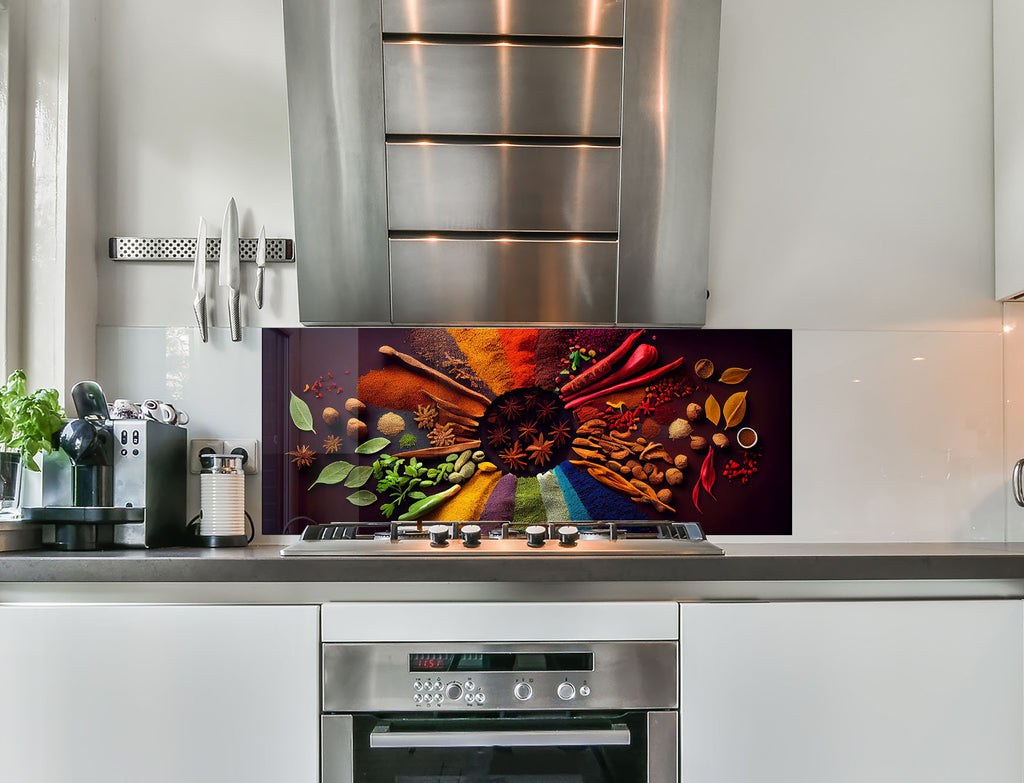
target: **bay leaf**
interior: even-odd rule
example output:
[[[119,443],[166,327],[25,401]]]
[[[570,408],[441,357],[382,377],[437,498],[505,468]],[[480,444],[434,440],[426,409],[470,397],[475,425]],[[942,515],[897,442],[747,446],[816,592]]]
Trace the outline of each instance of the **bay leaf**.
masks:
[[[310,490],[318,484],[330,485],[339,483],[346,478],[354,466],[350,463],[342,460],[330,464],[324,467],[317,479],[309,486]]]
[[[313,418],[309,406],[300,398],[292,392],[290,392],[291,396],[289,404],[289,412],[294,425],[301,430],[315,433],[313,426]]]
[[[373,466],[358,466],[351,470],[343,485],[350,488],[359,488],[363,486],[373,473]]]
[[[752,368],[745,369],[733,367],[725,370],[718,380],[723,383],[732,385],[740,383],[746,379]]]
[[[727,399],[723,407],[723,412],[726,429],[736,426],[741,422],[745,414],[746,408],[746,401],[747,391],[735,393]]]
[[[347,498],[350,503],[357,506],[367,506],[372,504],[377,501],[377,497],[374,493],[367,490],[361,490],[354,493]]]
[[[713,424],[717,426],[719,423],[721,415],[721,409],[719,404],[713,395],[709,395],[704,406],[706,418]]]
[[[386,448],[391,445],[391,441],[386,438],[379,437],[366,441],[355,448],[355,453],[366,455],[369,454],[374,454]]]

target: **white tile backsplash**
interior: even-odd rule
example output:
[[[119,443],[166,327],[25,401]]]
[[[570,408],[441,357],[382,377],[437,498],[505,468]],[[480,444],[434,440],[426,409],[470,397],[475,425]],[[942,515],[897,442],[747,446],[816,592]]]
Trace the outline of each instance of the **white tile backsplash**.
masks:
[[[189,413],[188,438],[262,438],[262,362],[261,329],[243,329],[241,342],[231,342],[229,328],[210,328],[208,343],[202,343],[195,327],[99,327],[97,331],[98,359],[97,378],[110,402],[119,397],[136,401],[151,398],[167,401]],[[246,508],[259,530],[261,522],[262,498],[261,474],[246,477]],[[190,516],[198,513],[200,506],[198,476],[189,476],[187,509]]]

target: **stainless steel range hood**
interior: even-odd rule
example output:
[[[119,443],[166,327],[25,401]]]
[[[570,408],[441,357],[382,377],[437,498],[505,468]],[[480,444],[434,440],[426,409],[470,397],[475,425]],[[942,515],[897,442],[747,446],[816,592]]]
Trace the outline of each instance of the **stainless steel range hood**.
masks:
[[[702,325],[705,317],[709,208],[717,76],[720,0],[283,0],[300,316],[307,325],[485,323]]]

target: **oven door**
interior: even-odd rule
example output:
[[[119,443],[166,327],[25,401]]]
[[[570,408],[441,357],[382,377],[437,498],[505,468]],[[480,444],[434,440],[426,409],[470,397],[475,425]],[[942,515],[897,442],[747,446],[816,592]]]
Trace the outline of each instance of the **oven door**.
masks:
[[[324,783],[678,783],[678,716],[675,711],[618,713],[577,713],[569,715],[530,713],[449,717],[413,715],[323,715],[322,720],[322,766]]]

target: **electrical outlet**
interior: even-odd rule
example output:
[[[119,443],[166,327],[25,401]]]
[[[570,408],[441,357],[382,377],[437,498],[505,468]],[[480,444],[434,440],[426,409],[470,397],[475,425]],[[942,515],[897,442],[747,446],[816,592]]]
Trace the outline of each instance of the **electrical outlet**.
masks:
[[[259,441],[254,439],[230,438],[226,438],[223,442],[224,454],[239,453],[243,455],[243,472],[247,475],[259,473],[260,465],[259,456]]]
[[[196,438],[191,440],[189,446],[189,470],[191,474],[199,474],[201,470],[201,466],[200,457],[201,453],[224,453],[225,443],[223,440],[213,439],[200,439]]]

